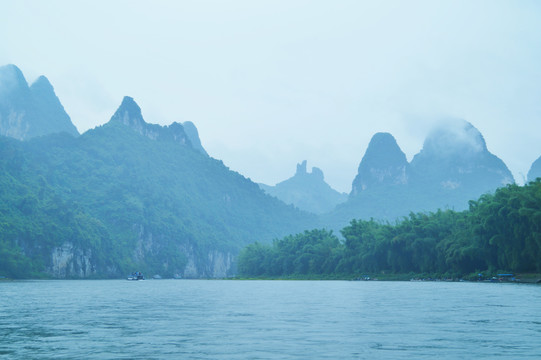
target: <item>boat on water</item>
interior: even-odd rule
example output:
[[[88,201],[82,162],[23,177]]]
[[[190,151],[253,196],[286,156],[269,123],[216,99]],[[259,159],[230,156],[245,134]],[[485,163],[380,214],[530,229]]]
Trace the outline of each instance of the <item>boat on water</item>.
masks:
[[[127,280],[136,280],[134,281],[141,280],[146,280],[141,272],[135,272],[133,273],[127,277]]]

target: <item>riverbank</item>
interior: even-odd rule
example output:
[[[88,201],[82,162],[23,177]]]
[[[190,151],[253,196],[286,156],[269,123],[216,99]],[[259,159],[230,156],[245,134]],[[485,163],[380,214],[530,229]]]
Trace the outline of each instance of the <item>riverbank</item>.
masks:
[[[502,277],[497,274],[482,273],[480,277],[478,273],[461,276],[451,276],[439,274],[417,274],[413,273],[401,274],[393,274],[381,273],[377,274],[365,273],[367,274],[351,275],[299,275],[277,276],[270,276],[248,277],[238,276],[227,279],[232,280],[306,280],[321,281],[336,280],[359,281],[423,281],[466,282],[496,282],[541,284],[541,274],[535,273],[521,274],[517,274],[511,277]]]

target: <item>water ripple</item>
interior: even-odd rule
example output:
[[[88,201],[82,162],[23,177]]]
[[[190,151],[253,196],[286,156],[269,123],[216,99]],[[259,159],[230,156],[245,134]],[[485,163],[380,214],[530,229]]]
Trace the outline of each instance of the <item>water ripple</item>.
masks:
[[[461,358],[494,359],[538,358],[539,338],[541,331],[541,315],[537,308],[541,286],[504,286],[497,284],[380,282],[264,281],[162,281],[137,282],[119,281],[35,281],[0,283],[0,359],[74,359],[171,359],[391,359],[406,357],[414,359],[454,359]]]

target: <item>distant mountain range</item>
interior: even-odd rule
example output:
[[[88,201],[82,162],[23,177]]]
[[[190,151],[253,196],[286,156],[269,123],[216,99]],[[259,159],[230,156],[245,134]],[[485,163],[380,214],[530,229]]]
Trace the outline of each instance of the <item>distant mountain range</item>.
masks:
[[[81,277],[117,277],[136,271],[165,276],[181,275],[185,277],[224,277],[235,273],[236,256],[242,247],[255,241],[264,242],[309,229],[326,227],[339,230],[353,219],[393,220],[417,211],[434,211],[439,208],[466,209],[470,200],[514,181],[510,172],[502,161],[488,151],[482,134],[467,121],[457,120],[442,124],[427,137],[421,150],[410,163],[391,134],[379,133],[374,135],[361,161],[349,195],[339,193],[325,183],[323,172],[315,166],[309,174],[305,160],[298,166],[294,176],[274,186],[258,185],[209,156],[201,144],[196,126],[190,122],[161,126],[146,122],[135,100],[126,96],[108,123],[79,135],[47,79],[41,76],[30,88],[20,70],[14,65],[0,67],[0,276],[33,277],[45,274],[58,278]],[[541,157],[532,166],[528,175],[529,181],[541,175]]]
[[[393,221],[412,212],[434,211],[440,208],[463,210],[467,208],[469,200],[476,199],[484,193],[493,191],[497,188],[514,182],[513,176],[503,161],[488,151],[484,138],[478,130],[466,121],[458,119],[442,123],[431,132],[425,141],[422,150],[409,162],[393,136],[388,133],[377,133],[372,138],[358,168],[358,173],[352,183],[352,190],[347,198],[332,189],[324,182],[322,172],[315,167],[311,174],[306,173],[306,163],[299,164],[295,176],[272,187],[260,184],[265,191],[274,196],[301,209],[322,215],[322,223],[336,230],[340,229],[352,219],[368,219],[372,218]],[[535,165],[541,167],[541,160]],[[531,175],[536,172],[534,165]]]
[[[126,96],[110,121],[77,137],[72,133],[58,132],[21,141],[0,136],[0,276],[29,277],[45,273],[58,278],[81,277],[120,277],[134,271],[142,271],[148,275],[196,277],[223,277],[235,273],[235,256],[244,245],[257,241],[267,242],[317,225],[316,216],[298,210],[266,194],[254,183],[237,173],[230,170],[220,161],[209,157],[201,146],[195,125],[174,123],[165,127],[145,122],[139,107],[132,98]],[[49,120],[36,113],[34,119]],[[14,134],[8,127],[6,134]]]
[[[407,215],[411,212],[423,212],[444,209],[464,210],[468,208],[469,200],[477,199],[482,194],[514,182],[513,176],[503,161],[488,151],[483,137],[479,131],[468,122],[461,120],[454,120],[442,124],[431,132],[425,141],[422,150],[409,162],[391,134],[379,133],[374,135],[359,166],[358,174],[354,180],[348,201],[340,205],[331,213],[326,216],[326,222],[337,228],[342,228],[350,218],[394,220]]]
[[[262,184],[258,185],[267,193],[278,198],[287,204],[291,204],[302,210],[317,214],[322,214],[332,211],[338,204],[347,200],[347,194],[338,192],[330,187],[324,180],[324,174],[319,168],[313,167],[311,173],[306,172],[307,163],[306,160],[297,165],[297,169],[294,176],[273,186]]]

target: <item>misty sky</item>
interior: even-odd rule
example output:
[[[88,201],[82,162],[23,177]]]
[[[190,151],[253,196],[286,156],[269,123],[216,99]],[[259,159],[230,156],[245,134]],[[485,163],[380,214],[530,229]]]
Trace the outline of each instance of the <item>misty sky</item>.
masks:
[[[324,171],[327,182],[340,191],[349,192],[360,161],[373,134],[384,130],[393,134],[409,160],[419,151],[430,128],[442,118],[463,118],[482,131],[490,151],[505,161],[519,183],[541,151],[541,1],[290,1],[18,1],[0,0],[0,65],[12,63],[20,67],[30,83],[42,74],[47,76],[80,133],[108,121],[126,94],[135,98],[147,122],[165,125],[175,121],[193,121],[198,128],[202,142],[208,153],[254,181],[272,185],[293,175],[296,163],[306,159],[310,168],[315,165]]]

